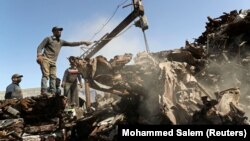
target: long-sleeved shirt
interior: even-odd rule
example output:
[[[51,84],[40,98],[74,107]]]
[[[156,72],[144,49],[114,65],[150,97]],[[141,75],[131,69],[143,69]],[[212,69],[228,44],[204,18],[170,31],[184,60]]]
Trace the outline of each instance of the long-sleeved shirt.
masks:
[[[58,39],[54,36],[49,36],[51,37],[46,37],[40,44],[37,49],[37,55],[42,54],[47,58],[52,61],[56,62],[56,61],[58,57],[58,55],[62,46],[69,46],[73,47],[74,46],[78,46],[83,44],[85,43],[81,41],[79,42],[68,42],[64,40],[60,39]]]
[[[19,85],[15,83],[13,83],[9,85],[6,89],[5,95],[5,99],[12,99],[13,98],[22,99],[23,97],[22,91]]]
[[[81,75],[78,70],[77,68],[73,68],[71,67],[65,70],[62,83],[77,83],[77,78],[79,82],[82,83],[81,79]]]

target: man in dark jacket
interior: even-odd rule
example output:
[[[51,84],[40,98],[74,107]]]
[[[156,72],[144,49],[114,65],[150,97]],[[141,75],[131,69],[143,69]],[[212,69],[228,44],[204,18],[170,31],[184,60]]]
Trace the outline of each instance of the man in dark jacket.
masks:
[[[56,91],[56,66],[57,57],[58,57],[61,47],[66,46],[71,46],[71,47],[75,46],[84,45],[88,46],[92,43],[87,41],[73,42],[68,42],[64,40],[60,39],[63,28],[57,26],[52,28],[53,35],[49,37],[46,37],[40,44],[37,49],[37,61],[40,65],[42,73],[41,86],[41,94],[45,94],[48,88],[47,87],[47,82],[49,79],[49,88],[50,92],[54,94]]]
[[[5,94],[5,99],[11,99],[15,98],[18,99],[22,99],[23,97],[22,91],[20,86],[19,85],[20,81],[21,82],[23,75],[18,74],[14,74],[12,77],[12,82],[11,84],[7,86]]]

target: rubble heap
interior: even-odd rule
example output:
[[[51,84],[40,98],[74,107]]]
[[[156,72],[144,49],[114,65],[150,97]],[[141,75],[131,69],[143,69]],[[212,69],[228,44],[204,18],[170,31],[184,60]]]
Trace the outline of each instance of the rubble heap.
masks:
[[[76,120],[73,115],[73,113],[70,113],[65,110],[66,100],[65,96],[49,96],[43,95],[45,96],[40,96],[21,99],[22,100],[11,99],[0,101],[0,136],[1,140],[21,140],[25,141],[34,140],[68,140],[70,137],[70,133],[72,129],[75,124]]]

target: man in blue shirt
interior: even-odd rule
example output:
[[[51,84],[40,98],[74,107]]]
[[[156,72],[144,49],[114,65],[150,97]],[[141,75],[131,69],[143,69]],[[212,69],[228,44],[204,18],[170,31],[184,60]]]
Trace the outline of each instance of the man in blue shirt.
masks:
[[[11,99],[15,98],[18,99],[22,99],[23,97],[22,91],[20,86],[19,83],[21,82],[23,75],[18,74],[14,74],[12,77],[12,82],[11,84],[7,86],[5,94],[5,99]]]

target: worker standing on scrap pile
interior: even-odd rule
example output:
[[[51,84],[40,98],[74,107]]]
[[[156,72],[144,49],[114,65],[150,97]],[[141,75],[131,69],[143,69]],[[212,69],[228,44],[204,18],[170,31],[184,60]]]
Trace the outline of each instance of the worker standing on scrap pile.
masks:
[[[76,58],[72,56],[69,57],[70,66],[67,70],[66,68],[63,78],[61,87],[62,86],[64,89],[64,97],[65,95],[68,99],[68,104],[72,106],[76,106],[79,107],[79,95],[78,97],[79,92],[78,85],[78,80],[80,84],[81,89],[82,87],[82,79],[81,75],[78,70],[76,66]]]
[[[41,87],[41,94],[46,94],[47,92],[47,82],[49,79],[49,92],[53,94],[55,94],[56,90],[56,65],[57,58],[59,54],[60,50],[62,46],[75,46],[84,45],[88,46],[92,43],[87,41],[73,42],[68,42],[64,40],[60,39],[63,28],[55,26],[55,27],[52,28],[53,35],[49,37],[46,37],[40,44],[37,49],[37,61],[40,66],[42,72]]]
[[[22,91],[20,86],[19,85],[20,81],[21,82],[23,75],[15,74],[12,77],[12,82],[11,84],[7,86],[5,94],[5,99],[11,99],[15,98],[18,99],[22,99],[23,97]]]

